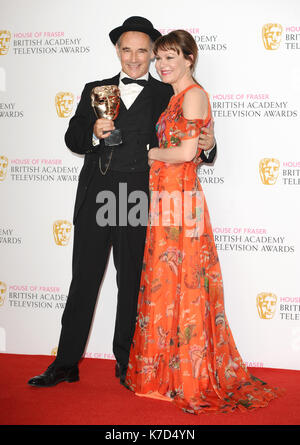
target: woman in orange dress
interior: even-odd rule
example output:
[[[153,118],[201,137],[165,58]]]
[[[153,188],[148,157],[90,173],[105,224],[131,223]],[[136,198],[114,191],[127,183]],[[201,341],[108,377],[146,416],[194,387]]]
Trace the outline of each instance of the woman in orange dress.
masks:
[[[131,349],[125,385],[138,395],[170,401],[187,412],[197,414],[205,412],[227,412],[238,408],[243,410],[266,406],[270,400],[278,396],[280,391],[269,386],[249,373],[238,352],[225,314],[222,277],[207,206],[197,174],[199,161],[198,137],[202,128],[210,125],[211,111],[207,93],[197,84],[192,75],[197,56],[197,45],[189,32],[178,30],[159,38],[155,43],[156,68],[163,81],[172,84],[174,93],[167,108],[161,115],[157,125],[159,148],[149,149],[150,179],[149,183],[151,199],[140,288],[136,329]]]

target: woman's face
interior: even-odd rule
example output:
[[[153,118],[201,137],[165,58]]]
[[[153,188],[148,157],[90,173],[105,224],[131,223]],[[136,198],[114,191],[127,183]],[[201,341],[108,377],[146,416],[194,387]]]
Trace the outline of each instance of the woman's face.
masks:
[[[189,60],[185,59],[181,50],[179,50],[179,55],[176,50],[171,49],[167,50],[163,50],[159,49],[156,56],[156,69],[163,82],[171,84],[175,84],[187,75],[191,75],[190,67],[191,63]]]

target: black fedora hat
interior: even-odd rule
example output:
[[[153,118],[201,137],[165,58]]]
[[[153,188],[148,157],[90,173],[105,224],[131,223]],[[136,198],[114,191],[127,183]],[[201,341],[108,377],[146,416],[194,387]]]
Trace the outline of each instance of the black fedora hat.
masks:
[[[118,40],[122,33],[129,31],[137,31],[145,33],[150,36],[150,38],[154,41],[161,36],[161,33],[153,27],[152,23],[148,20],[142,17],[136,16],[132,16],[125,20],[122,26],[120,26],[112,30],[109,34],[109,36],[113,44],[116,44],[117,40]]]

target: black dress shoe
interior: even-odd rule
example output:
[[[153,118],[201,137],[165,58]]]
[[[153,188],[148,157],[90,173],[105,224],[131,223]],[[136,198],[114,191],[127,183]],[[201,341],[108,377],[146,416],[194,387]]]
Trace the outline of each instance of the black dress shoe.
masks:
[[[122,383],[124,382],[126,377],[127,367],[126,365],[122,365],[117,362],[115,366],[115,376],[118,378],[120,378],[120,382]]]
[[[49,387],[57,385],[57,384],[65,381],[69,383],[79,381],[79,373],[78,366],[76,365],[72,367],[58,367],[52,364],[51,364],[43,374],[34,377],[28,381],[29,385],[37,387]]]

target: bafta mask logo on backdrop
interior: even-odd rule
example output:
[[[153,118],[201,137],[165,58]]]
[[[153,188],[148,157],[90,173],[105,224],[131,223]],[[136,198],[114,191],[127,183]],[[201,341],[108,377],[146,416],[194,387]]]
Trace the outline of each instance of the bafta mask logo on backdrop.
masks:
[[[6,72],[4,68],[0,67],[0,92],[5,92],[6,90]]]
[[[268,23],[270,24],[265,24],[262,29],[262,37],[265,48],[265,49],[270,50],[277,50],[280,46],[283,29],[281,24],[276,23]]]
[[[277,297],[274,293],[263,292],[258,294],[256,300],[256,304],[259,316],[262,319],[271,319],[273,318],[275,314],[277,301]]]
[[[72,225],[69,221],[65,220],[58,220],[53,223],[53,232],[55,243],[59,246],[64,246],[68,245],[70,238],[72,227]]]
[[[56,94],[55,99],[55,103],[56,109],[58,116],[62,118],[66,118],[70,116],[73,110],[74,96],[72,93],[68,92],[60,92]]]
[[[0,55],[4,55],[8,54],[10,43],[11,38],[11,34],[9,31],[5,30],[0,30]]]
[[[4,303],[6,295],[7,287],[5,283],[1,281],[0,282],[0,307],[4,305]]]
[[[0,181],[4,181],[5,178],[7,173],[8,162],[8,158],[4,156],[0,156]]]
[[[280,164],[279,160],[278,160],[274,158],[264,158],[260,160],[259,167],[260,177],[263,184],[268,185],[273,185],[276,183],[279,173]]]

